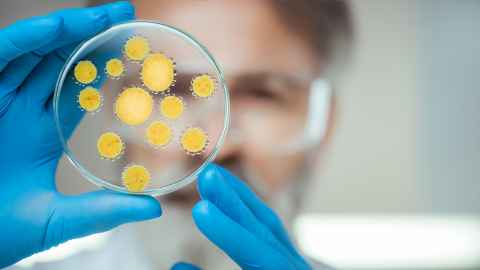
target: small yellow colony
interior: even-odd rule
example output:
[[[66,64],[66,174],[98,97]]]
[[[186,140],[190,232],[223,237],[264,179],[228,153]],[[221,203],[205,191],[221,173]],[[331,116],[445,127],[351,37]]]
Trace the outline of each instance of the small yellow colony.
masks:
[[[149,126],[146,131],[145,135],[148,142],[150,144],[155,147],[161,147],[166,145],[171,141],[173,134],[173,133],[170,127],[164,123],[160,121],[153,121]]]
[[[212,96],[215,90],[215,83],[214,79],[210,76],[206,74],[202,75],[200,75],[195,77],[192,81],[191,84],[191,88],[194,95],[201,98],[206,98]]]
[[[134,36],[128,40],[125,44],[124,48],[124,52],[125,56],[131,60],[136,61],[140,61],[144,59],[150,52],[150,46],[148,41],[146,38],[139,36]]]
[[[201,153],[206,147],[208,142],[208,138],[206,133],[202,130],[202,129],[194,127],[196,128],[189,128],[183,133],[181,137],[181,141],[180,141],[183,148],[187,153],[195,155]]]
[[[146,187],[149,183],[150,179],[150,174],[147,169],[143,166],[139,165],[133,165],[126,167],[122,174],[122,178],[123,184],[127,189],[128,191],[133,192],[142,192]]]
[[[75,67],[74,70],[74,76],[77,81],[82,84],[89,84],[93,82],[97,77],[97,69],[95,65],[90,61],[86,60],[82,61],[79,61]]]
[[[161,100],[160,105],[160,110],[163,116],[169,119],[177,119],[183,114],[184,108],[184,103],[182,99],[180,97],[172,95],[167,96]]]
[[[115,58],[113,58],[108,61],[107,61],[106,65],[105,70],[107,74],[108,75],[113,78],[117,78],[123,75],[125,69],[124,66],[123,62],[119,59]]]
[[[138,87],[131,87],[124,90],[118,97],[115,103],[115,113],[120,120],[125,123],[129,125],[139,125],[144,123],[150,116],[152,112],[153,108],[153,99],[149,93],[143,89]]]
[[[120,137],[120,136],[113,132],[106,132],[101,135],[97,141],[97,148],[98,152],[102,158],[113,160],[117,158],[123,153],[124,145]]]
[[[101,105],[102,101],[102,97],[98,90],[92,87],[89,86],[80,91],[78,98],[78,102],[81,108],[89,112],[93,112],[99,109]]]
[[[146,57],[143,63],[141,71],[141,77],[143,82],[145,86],[153,92],[158,93],[167,91],[174,82],[175,80],[175,66],[173,60],[161,53],[153,53]]]

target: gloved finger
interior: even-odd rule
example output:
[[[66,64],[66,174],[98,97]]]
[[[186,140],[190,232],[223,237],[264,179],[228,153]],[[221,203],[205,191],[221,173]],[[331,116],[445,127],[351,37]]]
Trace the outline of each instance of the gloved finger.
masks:
[[[49,16],[43,16],[19,21],[0,31],[0,71],[2,71],[9,62],[22,55],[40,48],[56,39],[59,34],[63,24],[63,20],[61,17]]]
[[[269,245],[280,252],[285,256],[293,259],[286,248],[279,242],[269,229],[256,218],[231,187],[223,175],[219,170],[217,165],[213,164],[209,164],[200,174],[198,178],[198,189],[202,199],[210,201],[212,203],[227,216],[254,235],[261,241]]]
[[[261,269],[263,270],[294,269],[288,260],[281,254],[263,242],[258,240],[255,236],[224,214],[213,204],[206,200],[202,200],[195,205],[192,211],[192,214],[196,225],[203,234],[211,241],[221,249],[239,265],[243,269]]]
[[[80,237],[109,230],[121,224],[152,219],[160,216],[162,211],[159,203],[155,198],[148,196],[138,196],[123,194],[103,190],[76,196],[60,196],[55,204],[48,222],[44,237],[44,250],[71,239]]]
[[[27,53],[11,61],[4,70],[0,78],[0,111],[8,105],[11,100],[13,96],[9,94],[16,92],[15,91],[18,87],[32,71],[42,58],[34,54]]]
[[[188,263],[180,262],[172,266],[171,270],[200,270],[202,269],[194,265]]]
[[[31,73],[27,80],[21,86],[18,93],[18,98],[28,98],[33,110],[43,110],[46,101],[51,95],[55,87],[55,84],[60,71],[64,64],[64,60],[54,53],[52,53],[44,57],[36,68]]]
[[[50,16],[62,18],[64,23],[60,35],[48,44],[36,50],[37,53],[43,55],[47,54],[55,50],[59,49],[59,54],[66,58],[70,53],[75,44],[89,38],[112,25],[121,22],[134,19],[134,15],[135,11],[133,6],[129,2],[123,1],[90,8],[78,8],[66,9],[50,14]]]
[[[220,166],[217,166],[218,169],[238,195],[245,204],[252,212],[256,216],[259,221],[266,225],[283,244],[294,254],[299,255],[292,243],[285,229],[281,220],[272,209],[265,204],[246,184],[228,171]]]

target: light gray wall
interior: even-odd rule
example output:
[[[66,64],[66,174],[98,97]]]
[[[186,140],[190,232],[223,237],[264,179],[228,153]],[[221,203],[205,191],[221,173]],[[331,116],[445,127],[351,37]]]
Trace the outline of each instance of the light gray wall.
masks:
[[[307,197],[306,211],[333,212],[407,212],[424,208],[424,196],[418,188],[419,183],[415,176],[416,153],[415,148],[416,124],[418,112],[416,104],[418,89],[417,81],[418,55],[416,37],[415,1],[377,0],[353,1],[354,6],[356,34],[356,46],[352,63],[339,86],[338,113],[332,144],[325,156],[318,166],[316,182]]]
[[[398,1],[393,0],[354,1],[357,20],[358,40],[355,60],[341,87],[339,120],[336,137],[324,163],[319,165],[316,184],[307,197],[306,211],[333,212],[393,212],[461,213],[480,214],[480,75],[480,32],[480,1],[474,0],[459,1],[447,0]]]
[[[430,210],[437,212],[449,212],[480,213],[480,31],[480,1],[473,0],[461,1],[419,1],[418,14],[419,81],[418,104],[419,118],[417,122],[418,138],[417,151],[419,159],[417,177],[422,189],[430,195]]]

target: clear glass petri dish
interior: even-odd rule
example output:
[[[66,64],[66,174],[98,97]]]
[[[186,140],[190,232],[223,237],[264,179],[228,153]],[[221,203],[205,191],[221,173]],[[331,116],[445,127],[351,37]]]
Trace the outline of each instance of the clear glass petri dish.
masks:
[[[84,178],[101,187],[120,192],[136,194],[161,195],[170,193],[191,183],[205,166],[214,160],[222,145],[228,129],[230,116],[229,93],[221,68],[206,48],[190,35],[174,27],[151,21],[133,21],[113,26],[79,45],[69,57],[58,78],[54,96],[54,113],[58,134],[68,159]]]

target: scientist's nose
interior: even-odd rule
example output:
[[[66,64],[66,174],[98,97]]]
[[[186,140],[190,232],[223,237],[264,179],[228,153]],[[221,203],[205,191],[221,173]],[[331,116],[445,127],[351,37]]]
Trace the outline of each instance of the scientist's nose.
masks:
[[[217,156],[217,161],[218,161],[229,158],[229,157],[240,154],[241,150],[241,144],[239,140],[238,139],[239,137],[234,135],[234,133],[239,132],[231,127],[225,139],[224,144],[221,150]]]
[[[226,136],[224,139],[223,145],[214,162],[216,162],[225,166],[229,167],[229,165],[235,165],[229,163],[235,163],[235,160],[237,160],[241,154],[242,149],[241,146],[242,145],[241,140],[242,137],[239,130],[235,125],[235,121],[232,117],[228,131]],[[210,130],[218,130],[218,125],[224,120],[219,118],[220,119],[210,119],[211,121],[209,122],[207,132]],[[214,147],[213,143],[208,147]],[[210,153],[210,151],[206,151],[203,153]]]

